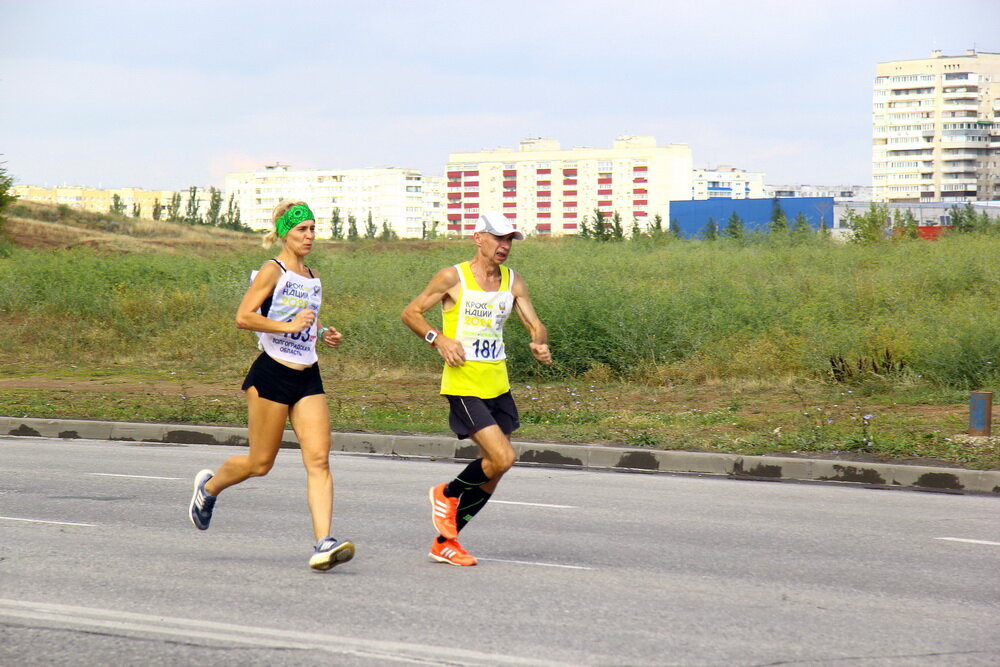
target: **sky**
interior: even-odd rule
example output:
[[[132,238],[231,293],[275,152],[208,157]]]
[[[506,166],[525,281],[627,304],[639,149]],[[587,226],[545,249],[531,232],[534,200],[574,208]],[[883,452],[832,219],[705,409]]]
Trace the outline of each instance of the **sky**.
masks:
[[[1000,53],[1000,2],[996,0],[707,0],[507,0],[500,2],[433,0],[301,1],[293,0],[0,0],[0,162],[18,184],[162,189],[222,186],[226,174],[280,162],[296,169],[339,169],[395,166],[443,176],[450,152],[517,146],[526,137],[559,139],[563,147],[608,147],[621,135],[653,135],[659,145],[688,144],[697,168],[727,165],[765,174],[767,184],[867,185],[871,177],[871,90],[876,62],[929,57],[933,48],[957,56],[969,49]]]

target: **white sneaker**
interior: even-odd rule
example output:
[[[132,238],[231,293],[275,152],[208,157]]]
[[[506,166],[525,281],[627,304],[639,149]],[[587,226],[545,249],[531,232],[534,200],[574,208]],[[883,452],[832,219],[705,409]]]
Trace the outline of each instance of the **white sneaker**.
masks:
[[[319,541],[314,548],[314,552],[309,561],[309,566],[316,570],[328,570],[341,563],[347,562],[353,558],[355,551],[355,545],[349,541],[340,542],[329,536]]]

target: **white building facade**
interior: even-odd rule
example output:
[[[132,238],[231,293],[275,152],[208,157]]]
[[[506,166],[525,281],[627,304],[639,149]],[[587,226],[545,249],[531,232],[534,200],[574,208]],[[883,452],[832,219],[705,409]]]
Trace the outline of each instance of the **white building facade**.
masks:
[[[764,198],[764,186],[765,175],[761,172],[750,172],[727,165],[723,165],[710,169],[694,169],[692,176],[692,189],[690,199],[695,200],[703,200],[716,198],[737,199]]]
[[[1000,199],[999,165],[1000,148],[1000,54],[969,51],[962,56],[944,56],[937,50],[927,59],[885,62],[877,65],[873,93],[873,177],[874,199],[885,202],[957,202]]]
[[[344,231],[352,214],[356,220],[359,233],[363,234],[369,215],[380,232],[386,226],[401,238],[421,238],[434,228],[444,232],[443,178],[424,176],[420,171],[394,168],[351,169],[347,170],[291,170],[288,165],[275,164],[258,171],[227,174],[225,185],[225,197],[233,196],[240,207],[242,223],[253,229],[264,231],[270,229],[272,209],[283,199],[299,199],[307,202],[317,218],[317,237],[327,239],[332,237],[332,218],[337,208]]]
[[[873,187],[864,185],[819,185],[797,184],[795,185],[764,185],[764,197],[768,198],[803,197],[832,197],[837,202],[862,202],[867,203],[873,201]]]
[[[609,219],[617,212],[628,229],[635,222],[641,230],[648,228],[655,216],[660,215],[665,226],[669,219],[669,201],[679,199],[691,199],[692,155],[688,145],[678,144],[660,147],[650,136],[618,137],[611,148],[580,147],[563,150],[557,140],[540,138],[523,140],[517,149],[504,148],[474,152],[452,152],[446,171],[446,213],[448,234],[470,235],[481,212],[502,211],[522,232],[556,236],[578,234],[584,215],[593,218],[597,209]]]

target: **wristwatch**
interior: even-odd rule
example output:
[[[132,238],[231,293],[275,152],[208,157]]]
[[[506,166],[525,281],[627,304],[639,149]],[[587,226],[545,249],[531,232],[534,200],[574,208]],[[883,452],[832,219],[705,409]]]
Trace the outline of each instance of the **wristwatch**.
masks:
[[[433,347],[435,347],[435,342],[437,338],[440,334],[440,332],[434,329],[430,329],[424,336],[424,340]]]

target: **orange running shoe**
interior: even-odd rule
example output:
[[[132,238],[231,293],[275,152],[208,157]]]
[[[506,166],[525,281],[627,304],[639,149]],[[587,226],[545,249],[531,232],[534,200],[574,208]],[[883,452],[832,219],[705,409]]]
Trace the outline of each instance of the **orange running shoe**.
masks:
[[[441,543],[435,539],[429,554],[430,558],[442,562],[457,566],[473,566],[477,564],[477,559],[467,552],[460,544],[457,540],[451,539]]]
[[[429,496],[432,507],[432,519],[435,530],[443,537],[449,540],[455,540],[458,535],[456,521],[459,499],[445,496],[443,491],[447,485],[443,483],[430,489]]]

